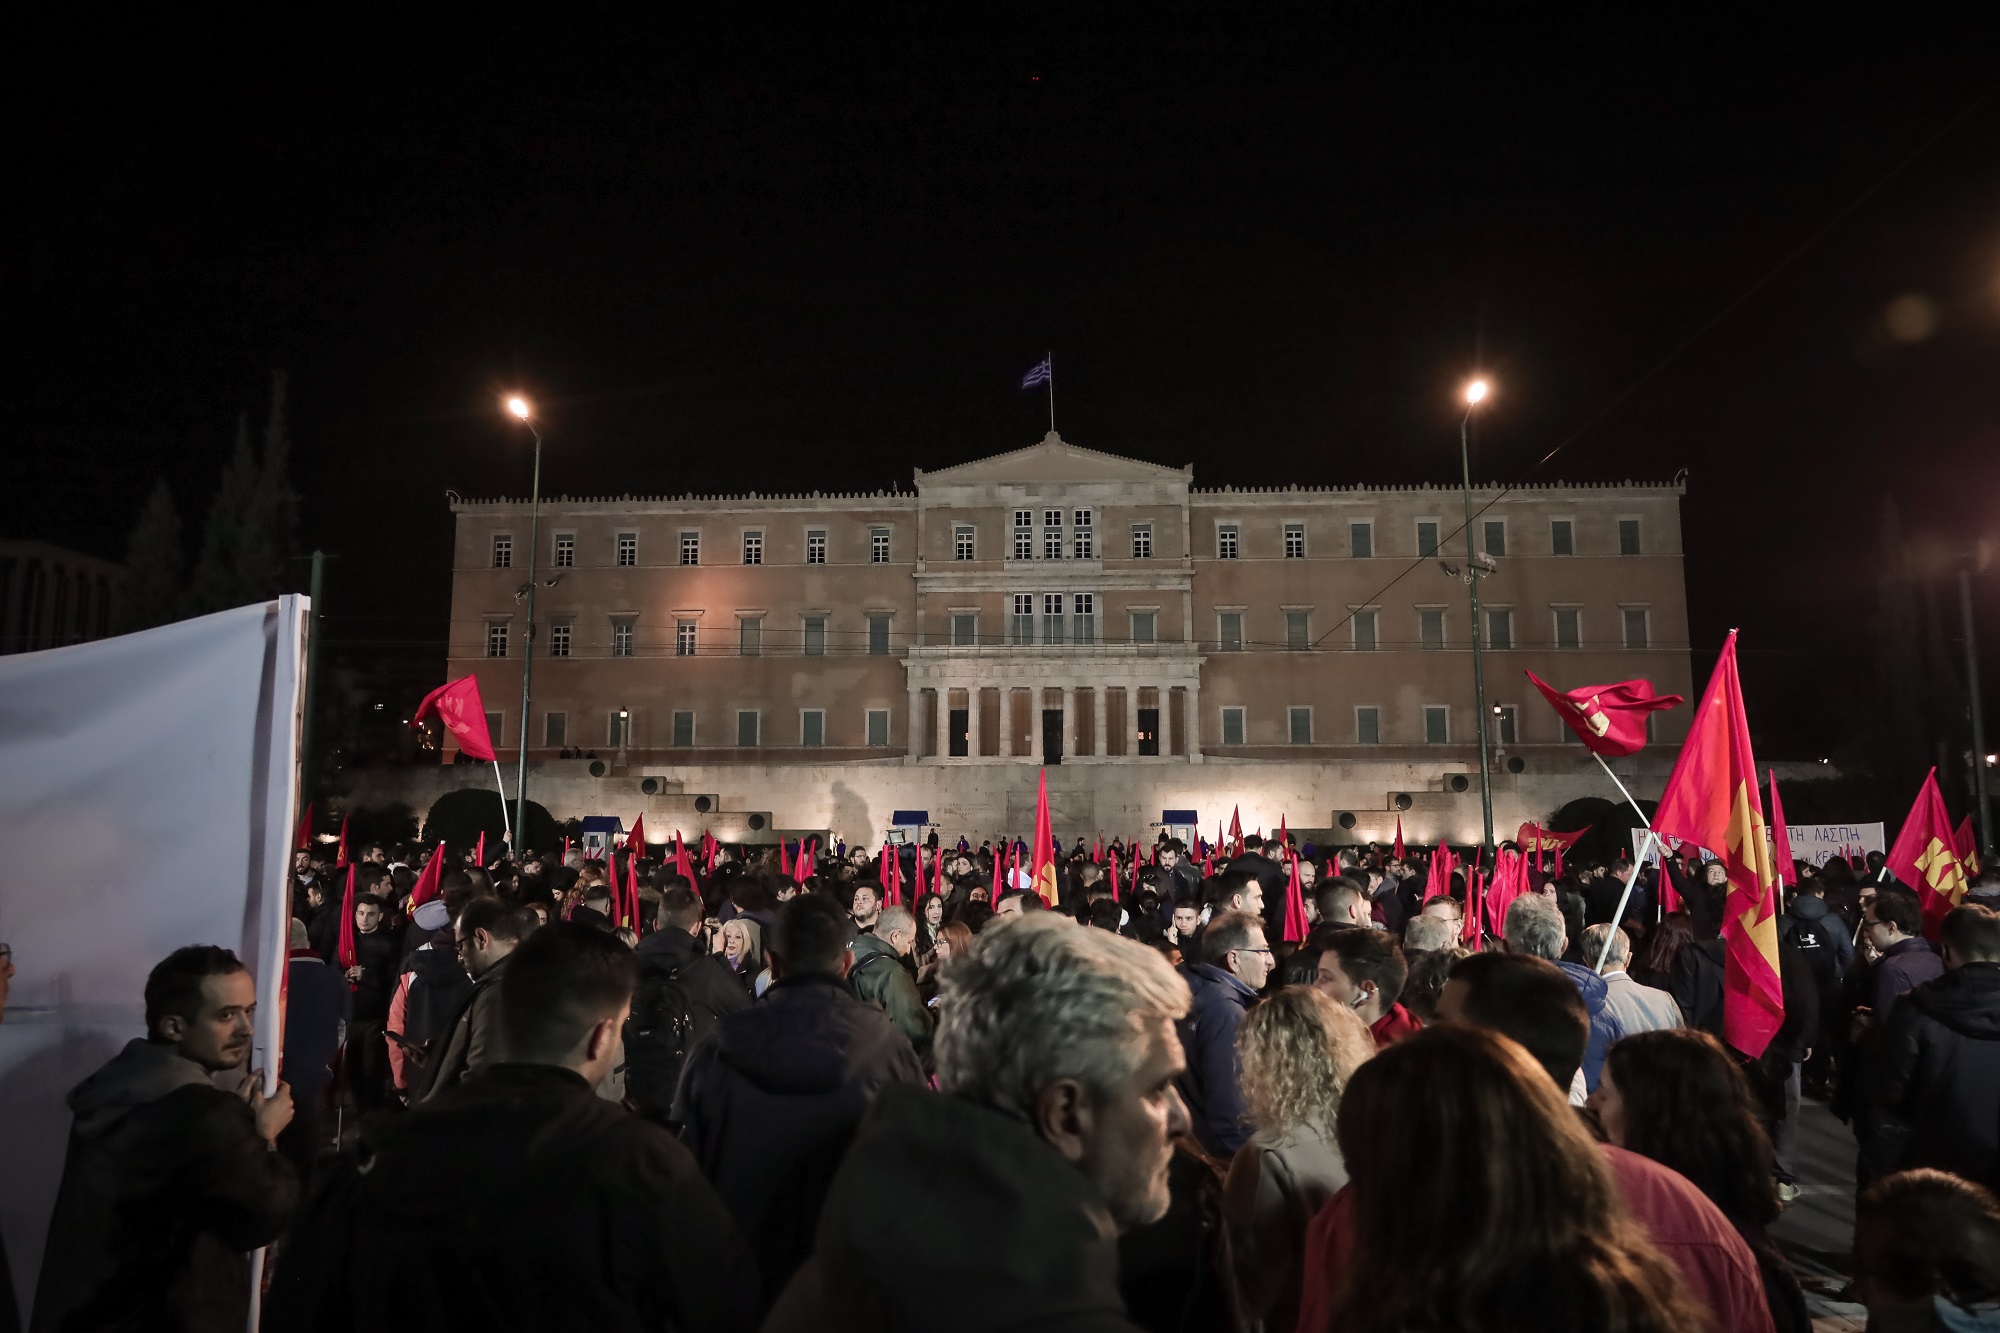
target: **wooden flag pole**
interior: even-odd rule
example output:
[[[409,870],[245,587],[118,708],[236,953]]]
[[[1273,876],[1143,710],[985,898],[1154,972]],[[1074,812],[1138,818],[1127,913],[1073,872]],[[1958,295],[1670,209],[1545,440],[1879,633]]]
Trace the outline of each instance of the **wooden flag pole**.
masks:
[[[511,830],[511,821],[508,814],[502,774],[496,757],[493,762],[503,815],[503,829],[510,848],[510,854],[518,861],[521,849],[516,845]]]
[[[1593,970],[1600,976],[1603,972],[1612,942],[1619,929],[1641,867],[1654,846],[1659,841],[1658,834],[1649,825],[1637,857],[1632,864],[1631,874],[1626,880],[1597,961]]]

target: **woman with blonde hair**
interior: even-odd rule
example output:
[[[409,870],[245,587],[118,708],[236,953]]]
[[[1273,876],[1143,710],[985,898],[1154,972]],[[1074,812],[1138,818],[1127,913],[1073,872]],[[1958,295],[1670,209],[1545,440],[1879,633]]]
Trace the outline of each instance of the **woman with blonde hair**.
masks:
[[[1337,1109],[1350,1075],[1377,1050],[1365,1022],[1310,985],[1285,986],[1245,1014],[1237,1039],[1240,1081],[1254,1135],[1232,1158],[1224,1185],[1223,1209],[1240,1296],[1247,1316],[1273,1330],[1291,1330],[1296,1322],[1301,1258],[1307,1225],[1322,1205],[1347,1182],[1348,1175],[1335,1140]]]

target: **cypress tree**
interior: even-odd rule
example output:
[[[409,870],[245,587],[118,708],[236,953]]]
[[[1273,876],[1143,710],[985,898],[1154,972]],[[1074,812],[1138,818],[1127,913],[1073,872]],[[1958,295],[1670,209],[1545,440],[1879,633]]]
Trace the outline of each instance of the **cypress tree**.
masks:
[[[168,623],[183,616],[187,593],[183,580],[185,553],[182,523],[173,496],[164,479],[159,479],[143,508],[128,541],[125,577],[118,602],[120,632],[128,632]]]

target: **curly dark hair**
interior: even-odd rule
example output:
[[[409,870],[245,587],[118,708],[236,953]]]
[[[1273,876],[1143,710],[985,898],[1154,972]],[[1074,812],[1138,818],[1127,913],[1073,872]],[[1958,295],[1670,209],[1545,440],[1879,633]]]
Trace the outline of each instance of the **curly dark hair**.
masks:
[[[1681,1173],[1736,1223],[1766,1224],[1779,1214],[1771,1142],[1762,1123],[1759,1103],[1740,1064],[1713,1036],[1698,1030],[1682,1028],[1638,1033],[1612,1045],[1605,1068],[1623,1105],[1625,1123],[1622,1146]]]

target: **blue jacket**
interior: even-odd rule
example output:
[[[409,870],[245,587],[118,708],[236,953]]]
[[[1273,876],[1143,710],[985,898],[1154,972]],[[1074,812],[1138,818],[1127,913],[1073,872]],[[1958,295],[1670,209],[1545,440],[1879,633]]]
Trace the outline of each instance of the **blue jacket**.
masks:
[[[298,1096],[324,1088],[332,1079],[331,1061],[340,1046],[340,1025],[352,1016],[352,993],[341,974],[309,951],[294,955],[287,964],[287,992],[282,1050],[284,1078]]]
[[[1876,1023],[1885,1023],[1901,997],[1917,987],[1940,977],[1944,971],[1941,958],[1928,940],[1913,937],[1899,941],[1884,952],[1875,965],[1873,980],[1873,999]]]
[[[1188,1067],[1176,1082],[1189,1111],[1195,1136],[1207,1152],[1226,1159],[1251,1138],[1253,1127],[1247,1123],[1237,1064],[1236,1039],[1245,1011],[1257,999],[1255,992],[1227,972],[1204,963],[1182,969],[1193,996],[1189,1014],[1176,1024]]]
[[[1565,962],[1556,963],[1577,987],[1584,1001],[1590,1020],[1589,1036],[1582,1068],[1587,1088],[1593,1092],[1597,1089],[1609,1046],[1627,1034],[1623,1024],[1609,1006],[1607,983],[1588,966]]]

